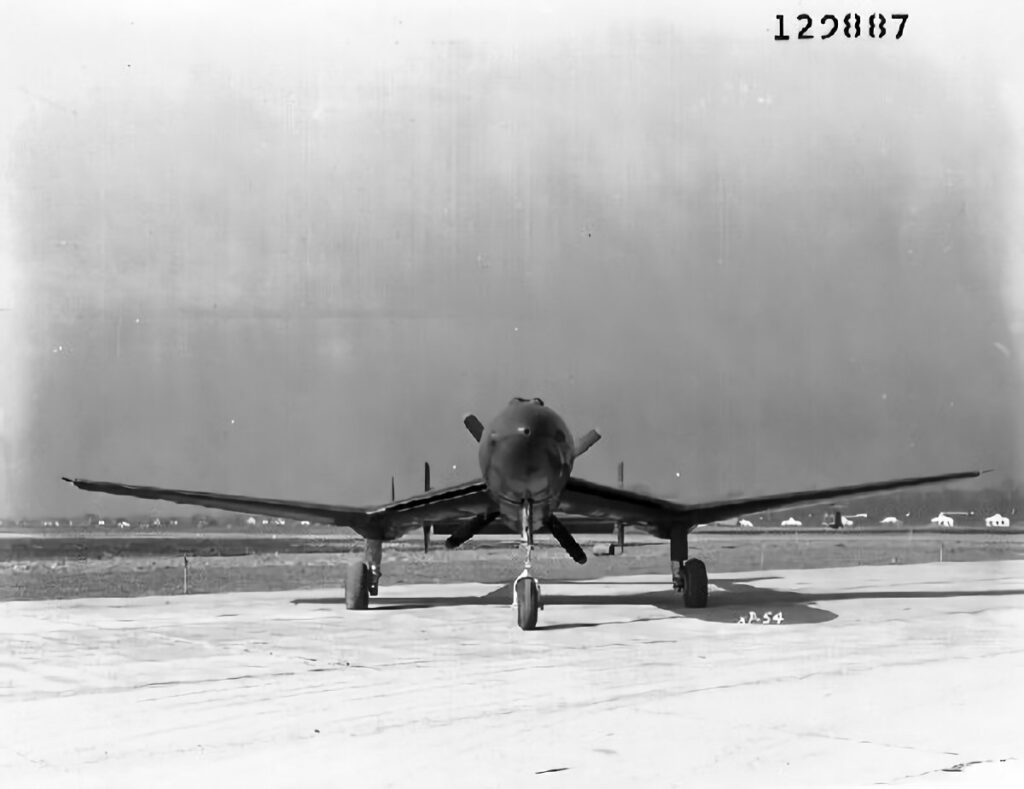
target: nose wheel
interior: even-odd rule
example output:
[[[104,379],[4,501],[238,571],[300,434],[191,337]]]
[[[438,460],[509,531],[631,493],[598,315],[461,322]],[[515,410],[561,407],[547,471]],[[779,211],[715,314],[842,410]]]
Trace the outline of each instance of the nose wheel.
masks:
[[[544,607],[541,602],[540,584],[532,574],[533,528],[532,502],[526,500],[521,507],[521,535],[525,551],[524,569],[513,585],[514,598],[513,605],[517,610],[519,628],[523,630],[532,630],[536,627],[539,610]]]
[[[540,606],[540,586],[536,579],[531,576],[519,576],[515,583],[515,595],[519,627],[523,630],[532,630],[536,627]]]

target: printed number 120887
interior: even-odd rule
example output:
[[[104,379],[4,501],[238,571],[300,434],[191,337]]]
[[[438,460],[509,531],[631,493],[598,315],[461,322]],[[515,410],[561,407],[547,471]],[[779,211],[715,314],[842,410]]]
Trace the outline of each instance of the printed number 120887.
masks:
[[[909,14],[892,14],[888,16],[878,13],[863,16],[858,13],[847,13],[841,18],[833,14],[822,15],[816,24],[814,18],[808,14],[800,14],[795,17],[799,27],[795,37],[799,40],[819,39],[826,40],[840,34],[847,38],[883,38],[893,33],[896,40],[902,38]],[[792,38],[786,31],[786,17],[782,14],[777,14],[778,30],[773,39],[777,41],[786,41]],[[817,29],[819,34],[815,36],[811,29]]]

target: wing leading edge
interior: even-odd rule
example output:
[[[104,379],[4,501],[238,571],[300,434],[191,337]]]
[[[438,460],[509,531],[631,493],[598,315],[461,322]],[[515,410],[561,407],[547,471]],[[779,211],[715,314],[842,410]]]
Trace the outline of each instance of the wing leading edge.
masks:
[[[273,499],[69,478],[64,479],[82,490],[144,499],[167,501],[228,511],[313,520],[349,527],[367,539],[392,539],[423,523],[455,520],[488,512],[492,507],[483,480],[478,480],[432,491],[373,508]],[[886,491],[978,477],[986,471],[968,471],[949,474],[889,480],[853,485],[692,504],[686,504],[574,478],[570,479],[561,497],[560,510],[580,518],[619,521],[663,529],[681,525],[690,528],[699,524],[753,513],[840,498],[850,498]]]
[[[576,478],[570,479],[562,495],[560,510],[576,515],[594,518],[613,519],[659,527],[684,526],[691,528],[699,524],[775,509],[779,509],[840,498],[850,498],[881,492],[978,477],[986,470],[897,479],[843,486],[693,504],[687,504],[649,496]]]
[[[351,528],[367,539],[392,539],[421,523],[463,517],[486,511],[488,500],[484,483],[479,480],[429,492],[378,507],[361,507],[242,496],[235,495],[69,478],[63,479],[81,490],[153,500],[159,500],[235,512],[250,513],[295,519],[313,520]]]

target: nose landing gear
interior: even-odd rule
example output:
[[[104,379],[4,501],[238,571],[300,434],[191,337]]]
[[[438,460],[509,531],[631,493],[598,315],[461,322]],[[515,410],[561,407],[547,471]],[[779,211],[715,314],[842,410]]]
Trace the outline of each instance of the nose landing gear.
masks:
[[[534,577],[525,574],[529,570],[524,570],[524,574],[517,579],[514,586],[515,605],[517,609],[519,627],[523,630],[532,630],[536,627],[539,610],[542,606],[540,600],[540,585]]]
[[[533,522],[532,502],[526,500],[522,503],[520,512],[521,526],[521,536],[526,553],[523,571],[513,585],[513,607],[517,609],[518,623],[522,630],[535,630],[539,611],[543,606],[541,599],[540,584],[532,574]]]

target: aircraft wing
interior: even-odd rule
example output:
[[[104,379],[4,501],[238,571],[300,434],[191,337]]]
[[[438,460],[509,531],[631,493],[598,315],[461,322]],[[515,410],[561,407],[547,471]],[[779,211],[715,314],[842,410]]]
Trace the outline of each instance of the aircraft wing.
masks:
[[[494,508],[484,482],[480,479],[445,488],[433,490],[387,504],[369,511],[370,518],[386,521],[391,529],[399,534],[421,524],[464,519],[468,516],[482,514]]]
[[[880,492],[977,477],[985,471],[969,471],[947,474],[887,480],[860,484],[692,504],[688,504],[650,496],[615,487],[603,485],[572,477],[565,487],[559,508],[564,512],[589,518],[618,520],[637,525],[664,526],[683,525],[690,526],[764,511],[841,498],[851,498]]]
[[[160,500],[243,513],[316,521],[350,527],[362,536],[371,539],[392,539],[418,524],[483,512],[490,506],[485,486],[481,480],[432,491],[377,507],[361,507],[253,497],[69,478],[63,479],[81,490],[145,499]]]

